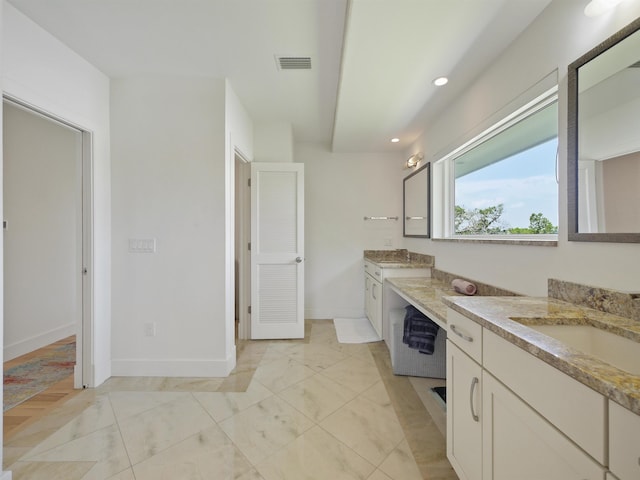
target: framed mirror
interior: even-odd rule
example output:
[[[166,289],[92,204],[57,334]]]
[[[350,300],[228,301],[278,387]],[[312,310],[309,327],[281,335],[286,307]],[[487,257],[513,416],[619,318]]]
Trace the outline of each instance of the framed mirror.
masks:
[[[640,18],[629,25],[568,66],[568,213],[569,241],[620,242],[640,242],[640,143],[640,44]]]
[[[403,184],[403,237],[415,237],[430,238],[430,232],[431,192],[430,161],[422,166],[404,179]]]

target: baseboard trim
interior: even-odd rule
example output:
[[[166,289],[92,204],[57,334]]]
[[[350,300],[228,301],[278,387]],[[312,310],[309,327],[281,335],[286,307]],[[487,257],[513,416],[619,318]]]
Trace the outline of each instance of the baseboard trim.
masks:
[[[3,356],[5,362],[48,345],[62,339],[72,335],[75,335],[77,331],[77,325],[74,323],[69,324],[17,342],[10,345],[5,345]],[[3,480],[0,476],[0,480]]]
[[[134,359],[112,360],[111,365],[111,372],[112,376],[137,376],[168,377],[227,377],[231,371],[236,367],[235,346],[232,352],[227,359],[221,360],[198,360],[176,359],[166,360]]]

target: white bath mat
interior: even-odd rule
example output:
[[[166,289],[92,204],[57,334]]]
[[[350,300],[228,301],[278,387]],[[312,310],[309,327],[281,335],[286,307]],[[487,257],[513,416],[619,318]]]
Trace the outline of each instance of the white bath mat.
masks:
[[[338,340],[341,343],[366,343],[380,341],[380,338],[367,318],[335,318],[334,323]]]

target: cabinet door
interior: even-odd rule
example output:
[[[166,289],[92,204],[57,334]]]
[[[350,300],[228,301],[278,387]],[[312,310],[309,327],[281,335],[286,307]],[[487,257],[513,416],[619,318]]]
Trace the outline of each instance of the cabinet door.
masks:
[[[610,470],[621,480],[635,480],[640,479],[640,416],[628,410],[614,402],[609,401],[609,462]]]
[[[365,314],[367,318],[371,319],[371,282],[372,284],[371,277],[367,274],[365,274]]]
[[[370,320],[379,337],[382,338],[382,294],[383,296],[382,287],[382,283],[375,281],[371,281],[371,295],[372,299],[371,312]]]
[[[483,375],[483,480],[602,480],[605,475],[604,469],[543,418],[497,380],[485,371]]]
[[[481,409],[481,367],[454,344],[447,339],[447,395],[448,399],[447,412],[447,457],[461,480],[480,480],[482,476],[482,427],[480,415]]]

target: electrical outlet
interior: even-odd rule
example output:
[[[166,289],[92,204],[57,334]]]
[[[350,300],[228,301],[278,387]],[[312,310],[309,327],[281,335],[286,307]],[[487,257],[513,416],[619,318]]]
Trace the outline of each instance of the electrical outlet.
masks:
[[[155,337],[156,335],[156,323],[154,322],[148,322],[144,324],[144,332],[145,336],[150,337]]]
[[[393,246],[393,242],[392,238],[385,238],[384,243],[385,246]]]

